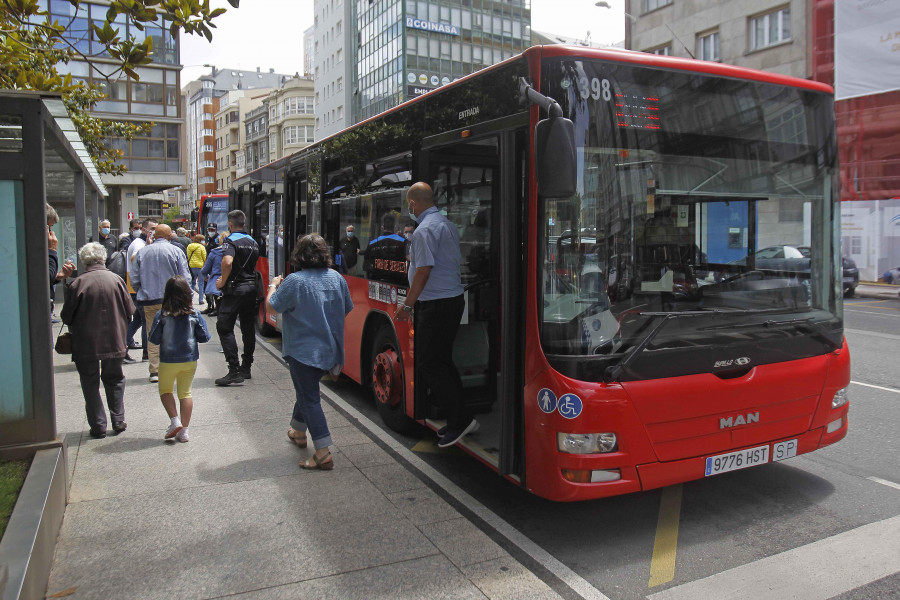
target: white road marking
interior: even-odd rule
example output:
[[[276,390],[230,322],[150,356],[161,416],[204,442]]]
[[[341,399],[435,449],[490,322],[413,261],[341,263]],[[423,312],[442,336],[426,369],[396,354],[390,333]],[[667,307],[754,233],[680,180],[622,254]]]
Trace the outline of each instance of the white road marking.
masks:
[[[900,315],[898,315],[887,313],[882,313],[871,311],[860,310],[854,309],[849,309],[845,308],[844,312],[847,313],[865,314],[870,315],[887,318],[894,319],[900,318]]]
[[[722,572],[707,578],[684,584],[648,596],[648,600],[758,600],[762,598],[773,600],[802,598],[806,600],[824,600],[900,572],[900,515],[889,519],[867,525],[788,551]]]
[[[860,382],[851,380],[850,384],[853,384],[871,388],[876,389],[883,391],[891,392],[900,394],[900,389],[891,388],[870,384]]]
[[[875,477],[867,477],[868,480],[890,487],[900,490],[900,484],[887,480]]]
[[[853,334],[866,335],[874,337],[878,337],[886,339],[896,340],[900,340],[900,335],[889,334],[885,333],[862,330],[858,330],[845,328],[843,332]]]
[[[582,598],[586,600],[611,600],[609,598],[518,530],[445,477],[400,443],[333,391],[329,389],[322,393],[358,421],[360,425],[441,488],[526,554],[549,571]],[[279,360],[283,361],[278,351],[258,335],[257,342]]]

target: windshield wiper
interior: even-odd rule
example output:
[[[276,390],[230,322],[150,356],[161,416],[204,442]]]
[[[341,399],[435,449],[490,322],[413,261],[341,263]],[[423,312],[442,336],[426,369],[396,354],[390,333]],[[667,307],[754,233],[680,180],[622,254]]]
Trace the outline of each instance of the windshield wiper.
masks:
[[[781,320],[767,320],[763,322],[720,325],[706,327],[699,330],[711,330],[727,328],[730,329],[742,329],[762,327],[767,328],[795,326],[803,326],[812,333],[813,337],[823,342],[832,350],[840,349],[840,345],[827,335],[828,330],[825,327],[823,323],[814,321],[810,316],[806,318],[800,318]]]
[[[642,316],[655,317],[662,316],[663,318],[650,332],[645,335],[619,363],[609,366],[604,370],[603,381],[607,383],[618,381],[624,371],[635,358],[646,348],[669,321],[685,317],[709,316],[733,313],[735,311],[715,309],[713,310],[687,311],[673,312],[643,312],[638,314]],[[653,320],[647,320],[648,325]]]

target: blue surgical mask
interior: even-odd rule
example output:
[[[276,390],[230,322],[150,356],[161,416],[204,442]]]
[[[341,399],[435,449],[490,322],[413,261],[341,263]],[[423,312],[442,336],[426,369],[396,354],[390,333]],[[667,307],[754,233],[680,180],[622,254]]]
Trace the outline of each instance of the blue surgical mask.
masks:
[[[415,222],[418,223],[418,217],[411,212],[409,214],[410,219]]]
[[[347,232],[347,234],[346,234],[348,238],[352,238],[354,236],[354,232]]]
[[[109,235],[110,231],[110,228],[102,228],[100,232],[104,235]]]

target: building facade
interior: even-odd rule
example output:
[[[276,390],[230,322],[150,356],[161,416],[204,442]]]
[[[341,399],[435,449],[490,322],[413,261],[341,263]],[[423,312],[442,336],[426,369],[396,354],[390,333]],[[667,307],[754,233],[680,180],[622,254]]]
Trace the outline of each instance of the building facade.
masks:
[[[315,82],[310,78],[296,76],[286,81],[279,88],[271,92],[265,102],[268,113],[267,121],[268,125],[268,156],[266,160],[258,158],[260,166],[296,152],[314,141],[316,119],[314,98]]]
[[[187,183],[191,201],[195,206],[202,195],[215,193],[218,188],[216,165],[217,158],[216,143],[216,115],[220,110],[220,98],[229,91],[271,89],[281,84],[288,76],[276,73],[271,68],[265,73],[258,68],[254,71],[248,71],[221,69],[211,66],[211,72],[185,85],[182,91],[186,116]]]
[[[244,114],[263,105],[263,102],[271,90],[267,88],[250,90],[232,90],[219,97],[220,110],[215,114],[216,124],[216,190],[220,193],[227,192],[233,180],[245,171],[245,148],[246,140]]]
[[[316,139],[321,139],[433,89],[522,52],[531,45],[531,21],[530,0],[522,0],[471,2],[467,0],[379,0],[371,2],[353,2],[349,0],[315,0],[315,11],[313,53],[316,105]]]
[[[626,48],[636,50],[727,63],[807,79],[810,74],[807,43],[808,0],[696,0],[689,2],[681,0],[626,0],[626,13],[634,16],[634,20],[626,19]]]
[[[263,101],[261,105],[246,113],[243,122],[245,133],[245,143],[243,149],[243,160],[239,162],[236,172],[236,177],[240,177],[246,173],[252,171],[269,162],[269,131],[268,127],[269,119],[269,111],[267,103]]]
[[[178,37],[169,32],[170,23],[163,21],[145,24],[143,31],[135,28],[120,16],[115,24],[123,38],[130,37],[141,40],[151,36],[154,50],[151,63],[135,68],[140,80],[130,80],[120,72],[102,44],[93,39],[90,23],[104,20],[109,6],[101,1],[79,3],[77,8],[67,1],[50,0],[41,6],[49,11],[51,19],[65,26],[64,37],[82,54],[91,58],[91,64],[78,57],[59,67],[60,72],[71,74],[74,79],[98,85],[108,97],[96,105],[92,113],[97,118],[138,123],[152,122],[151,132],[129,141],[122,139],[110,139],[111,146],[123,152],[121,162],[129,171],[123,176],[102,175],[102,180],[110,194],[100,211],[102,216],[109,219],[115,232],[123,230],[129,214],[137,216],[161,216],[163,202],[150,199],[150,194],[185,184],[185,175],[182,164],[182,131],[184,120],[179,99],[181,69]],[[56,207],[64,221],[75,216],[67,204]],[[93,235],[96,226],[92,225],[90,230]]]
[[[321,139],[348,127],[355,122],[351,114],[352,106],[352,89],[350,85],[352,74],[353,48],[356,40],[352,30],[354,0],[314,0],[314,30],[312,38],[312,72],[315,83],[315,139]]]

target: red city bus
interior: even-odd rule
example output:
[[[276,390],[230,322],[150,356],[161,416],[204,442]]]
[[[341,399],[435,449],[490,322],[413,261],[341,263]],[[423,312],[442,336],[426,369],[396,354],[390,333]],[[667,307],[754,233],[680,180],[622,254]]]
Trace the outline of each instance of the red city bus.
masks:
[[[410,223],[404,194],[416,180],[431,184],[438,208],[458,227],[466,307],[453,354],[481,428],[459,446],[511,481],[549,500],[582,500],[655,488],[801,455],[841,440],[847,433],[849,354],[843,335],[833,98],[830,86],[721,64],[624,51],[541,46],[426,94],[234,181],[231,205],[250,214],[251,232],[266,250],[266,277],[290,272],[288,257],[296,236],[314,230],[326,237],[349,284],[355,307],[346,320],[344,374],[373,390],[379,413],[391,428],[402,431],[414,420],[438,430],[443,418],[416,377],[414,329],[392,316],[407,292],[405,249],[396,239]],[[357,256],[343,255],[340,240],[351,223],[361,244]]]
[[[227,214],[229,211],[229,194],[210,194],[208,195],[202,195],[197,209],[196,232],[206,235],[208,223],[216,223],[219,233],[227,233]]]

